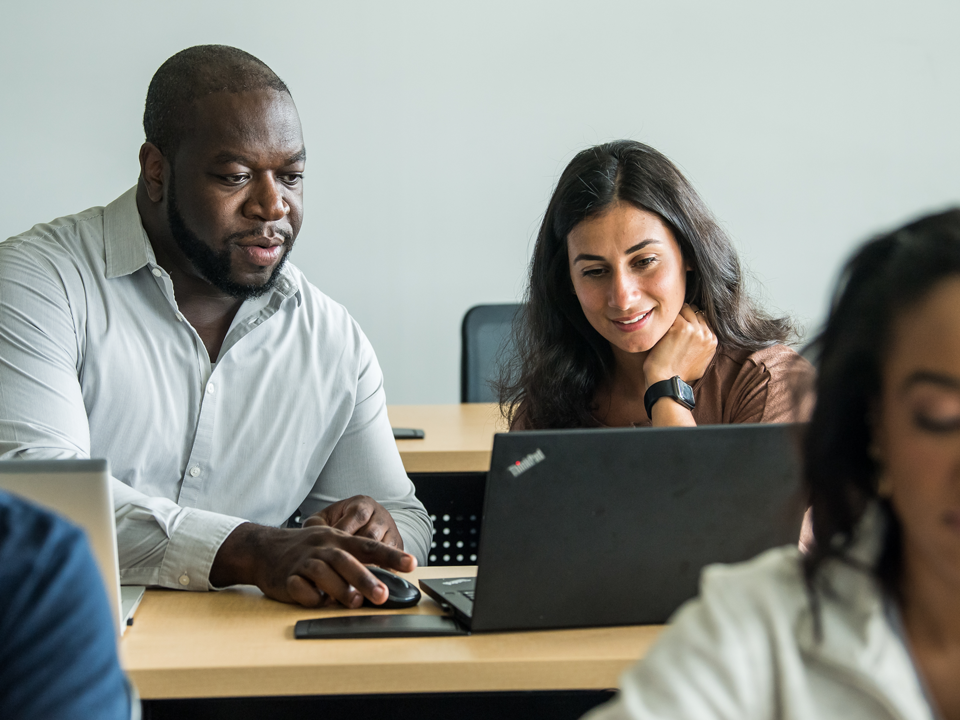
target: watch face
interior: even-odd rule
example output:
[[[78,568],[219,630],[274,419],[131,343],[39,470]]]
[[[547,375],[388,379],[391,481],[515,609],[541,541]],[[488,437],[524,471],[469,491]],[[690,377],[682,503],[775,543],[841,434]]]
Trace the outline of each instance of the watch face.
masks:
[[[692,389],[687,383],[677,378],[675,385],[680,399],[691,408],[695,406],[695,401]]]

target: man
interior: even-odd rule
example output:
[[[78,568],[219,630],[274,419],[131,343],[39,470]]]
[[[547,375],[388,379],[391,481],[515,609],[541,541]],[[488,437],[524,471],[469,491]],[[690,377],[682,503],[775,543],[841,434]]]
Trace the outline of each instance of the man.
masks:
[[[298,113],[286,85],[261,61],[235,48],[199,45],[166,60],[151,81],[146,101],[138,185],[108,206],[53,221],[0,244],[0,458],[107,457],[113,468],[122,581],[198,590],[240,583],[257,584],[270,598],[312,606],[336,600],[350,607],[386,600],[387,590],[364,566],[364,562],[407,572],[427,556],[433,528],[400,463],[386,414],[381,372],[369,343],[347,312],[313,287],[287,259],[301,225],[305,153]],[[298,507],[307,518],[302,529],[281,528]]]

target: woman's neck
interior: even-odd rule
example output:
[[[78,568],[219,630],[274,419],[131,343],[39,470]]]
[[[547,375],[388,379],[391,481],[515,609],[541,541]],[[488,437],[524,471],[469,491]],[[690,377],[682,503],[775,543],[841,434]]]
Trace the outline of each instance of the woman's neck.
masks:
[[[594,416],[602,424],[615,427],[630,426],[645,422],[646,416],[643,400],[646,389],[645,378],[643,371],[643,364],[647,353],[639,354],[626,353],[614,348],[614,368],[612,373],[601,385],[594,399]]]
[[[902,581],[902,614],[905,633],[914,661],[941,716],[948,720],[960,719],[960,687],[956,681],[960,674],[960,614],[956,611],[960,603],[960,573],[950,566],[949,559],[935,558],[910,547],[905,538],[904,547],[904,569]]]
[[[927,554],[910,548],[910,543],[905,539],[904,548],[902,588],[902,612],[906,629],[912,643],[945,649],[951,646],[960,649],[960,613],[956,612],[960,604],[960,577],[945,571],[941,564],[933,562]]]
[[[613,350],[614,360],[614,370],[609,382],[613,393],[622,397],[637,398],[642,399],[646,391],[646,381],[643,366],[648,353],[628,353],[614,346]]]

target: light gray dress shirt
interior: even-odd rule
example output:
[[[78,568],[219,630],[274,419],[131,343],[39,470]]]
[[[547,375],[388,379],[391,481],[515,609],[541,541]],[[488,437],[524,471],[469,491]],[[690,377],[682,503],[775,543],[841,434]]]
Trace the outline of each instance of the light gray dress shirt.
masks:
[[[122,583],[209,590],[209,571],[219,546],[244,520],[279,527],[300,507],[306,516],[342,498],[369,494],[391,512],[407,550],[425,563],[432,535],[432,525],[403,468],[387,416],[381,371],[368,340],[346,310],[314,287],[288,262],[276,286],[262,297],[245,301],[230,326],[216,363],[212,365],[198,332],[180,315],[169,275],[157,263],[130,190],[110,205],[52,221],[0,243],[0,459],[103,457],[109,460],[113,476]]]

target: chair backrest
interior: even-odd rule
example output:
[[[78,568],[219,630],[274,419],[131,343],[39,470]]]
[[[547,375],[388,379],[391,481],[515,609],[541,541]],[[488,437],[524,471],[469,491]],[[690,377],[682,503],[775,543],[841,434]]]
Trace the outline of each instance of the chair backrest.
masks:
[[[500,363],[512,355],[514,348],[512,324],[522,304],[493,304],[476,306],[467,311],[462,322],[461,391],[461,402],[496,402],[498,399],[491,383],[499,378]]]

